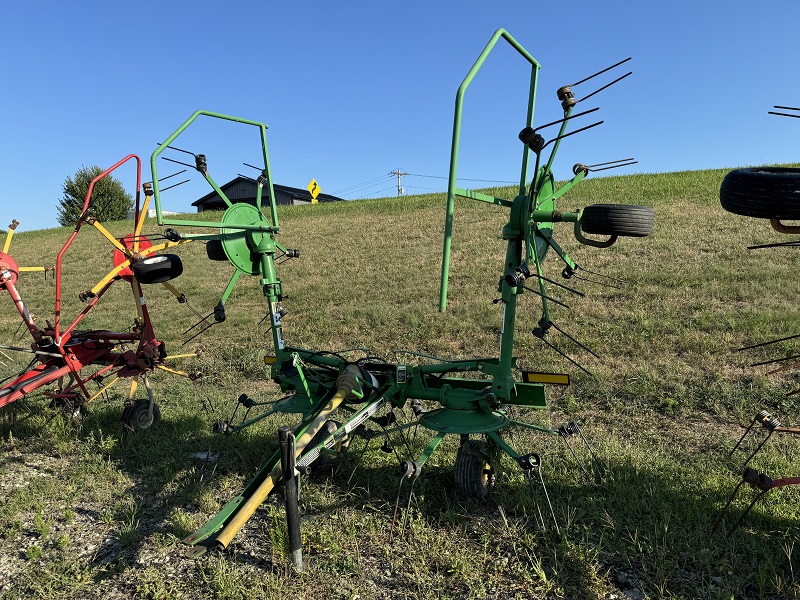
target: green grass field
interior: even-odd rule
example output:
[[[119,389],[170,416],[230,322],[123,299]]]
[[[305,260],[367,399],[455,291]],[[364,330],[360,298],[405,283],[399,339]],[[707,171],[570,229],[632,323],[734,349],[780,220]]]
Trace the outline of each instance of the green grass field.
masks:
[[[390,539],[390,524],[399,482],[396,456],[371,445],[354,472],[364,441],[356,438],[339,472],[302,481],[301,514],[306,573],[294,574],[286,557],[285,520],[279,498],[270,497],[226,551],[188,560],[182,541],[242,489],[276,445],[276,427],[297,421],[291,414],[270,418],[229,439],[213,475],[198,453],[221,450],[210,424],[229,415],[241,392],[263,401],[280,396],[262,360],[272,352],[263,297],[256,278],[242,278],[227,304],[228,319],[182,347],[195,316],[160,285],[145,290],[157,335],[174,355],[205,348],[198,358],[175,361],[175,368],[204,373],[198,382],[159,372],[153,383],[163,418],[157,429],[134,435],[124,433],[119,414],[129,389],[123,381],[94,403],[78,428],[36,394],[4,410],[0,443],[0,595],[4,598],[499,598],[800,598],[800,548],[795,556],[800,490],[789,487],[767,493],[732,535],[729,530],[748,498],[744,493],[714,537],[710,527],[738,480],[742,455],[726,456],[753,415],[766,408],[789,426],[800,423],[800,395],[786,395],[800,385],[793,369],[771,375],[750,363],[797,354],[796,340],[743,353],[735,348],[800,332],[799,286],[793,249],[746,250],[750,244],[786,241],[764,221],[728,215],[719,205],[718,192],[725,169],[590,179],[566,195],[559,206],[566,211],[605,201],[649,205],[657,214],[652,238],[624,239],[606,251],[579,245],[567,225],[557,226],[556,237],[582,267],[626,280],[623,291],[577,281],[585,299],[550,290],[572,308],[551,307],[553,321],[603,357],[598,360],[559,335],[550,339],[594,374],[593,378],[570,365],[531,334],[542,309],[532,293],[522,297],[517,320],[517,350],[522,368],[571,373],[572,386],[548,388],[549,409],[527,417],[555,427],[573,420],[579,422],[609,470],[601,483],[585,482],[560,439],[521,430],[510,434],[517,449],[541,453],[544,476],[563,535],[538,530],[533,495],[519,468],[504,459],[496,493],[484,504],[459,495],[453,483],[452,467],[458,440],[447,438],[418,479],[406,530]],[[470,201],[457,202],[448,311],[437,312],[444,209],[442,194],[279,209],[282,243],[303,253],[278,269],[288,297],[283,331],[289,345],[326,350],[364,347],[391,361],[403,349],[454,359],[498,354],[501,310],[493,303],[506,246],[500,235],[507,210]],[[88,226],[65,258],[65,316],[81,311],[78,293],[92,287],[111,267],[111,245]],[[178,247],[186,271],[175,283],[198,312],[209,314],[231,275],[231,266],[208,260],[201,242]],[[9,252],[22,265],[52,264],[70,229],[27,231],[22,223]],[[130,288],[119,281],[91,313],[83,327],[128,330],[136,313]],[[752,465],[776,478],[797,474],[798,440],[775,435]],[[17,286],[38,322],[53,318],[53,279],[24,273]],[[3,294],[0,306],[0,344],[27,346],[12,300]],[[2,378],[20,371],[31,357],[0,354]],[[433,434],[420,429],[411,448],[419,454]],[[131,221],[106,224],[116,236],[131,232]],[[557,278],[562,266],[549,258],[545,274]],[[508,188],[486,192],[511,199]]]

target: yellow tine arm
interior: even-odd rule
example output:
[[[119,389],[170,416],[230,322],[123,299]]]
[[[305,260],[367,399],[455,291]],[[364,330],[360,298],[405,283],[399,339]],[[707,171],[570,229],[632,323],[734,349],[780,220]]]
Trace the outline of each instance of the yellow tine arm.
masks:
[[[190,374],[185,372],[170,368],[163,365],[157,365],[157,368],[172,374],[182,376],[188,378],[192,378]]]
[[[150,196],[146,196],[143,206],[139,214],[139,219],[135,226],[133,248],[134,253],[139,253],[139,237],[141,234],[145,218],[149,205],[150,200]]]
[[[16,228],[19,224],[18,220],[14,219],[10,225],[8,230],[2,252],[5,254],[8,253],[9,247],[14,234]]]
[[[179,300],[183,297],[185,300],[185,295],[182,293],[169,282],[162,282],[162,285],[167,289]]]
[[[132,379],[131,380],[131,388],[130,388],[128,400],[131,402],[134,400],[138,384],[137,380],[134,378]]]
[[[87,403],[91,402],[97,398],[116,383],[120,378],[115,378],[112,380],[94,395],[87,400]]]
[[[201,354],[198,352],[194,352],[196,353],[191,353],[176,355],[169,355],[165,357],[165,360],[169,360],[183,358],[193,357],[197,357]]]
[[[108,230],[104,228],[100,222],[95,219],[88,219],[87,221],[94,227],[116,247],[122,253],[127,256],[130,254],[130,251],[121,244]]]

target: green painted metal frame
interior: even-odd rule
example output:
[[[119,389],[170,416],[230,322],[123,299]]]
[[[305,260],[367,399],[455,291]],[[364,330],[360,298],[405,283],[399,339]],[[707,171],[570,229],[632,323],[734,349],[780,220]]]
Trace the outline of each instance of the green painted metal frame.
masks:
[[[440,407],[423,415],[418,421],[384,430],[384,435],[419,424],[437,432],[418,462],[425,463],[446,434],[484,434],[515,460],[520,456],[496,432],[512,424],[558,436],[557,431],[508,418],[500,408],[503,404],[545,409],[544,384],[516,382],[513,371],[518,368],[513,353],[517,297],[524,289],[506,282],[506,274],[527,265],[541,275],[541,263],[550,247],[570,268],[577,266],[551,236],[555,221],[575,223],[576,236],[580,234],[580,212],[556,213],[555,201],[585,177],[585,170],[557,189],[551,167],[560,143],[556,140],[546,164],[540,167],[538,152],[535,158],[534,176],[529,186],[531,150],[524,146],[518,196],[512,201],[458,188],[456,182],[463,101],[465,92],[492,49],[502,37],[531,64],[526,124],[529,128],[533,122],[539,63],[503,28],[496,31],[459,88],[456,100],[446,214],[439,309],[445,310],[446,304],[455,196],[459,196],[510,209],[510,215],[501,235],[508,241],[501,282],[503,313],[500,357],[453,361],[429,356],[436,364],[410,365],[381,363],[381,384],[365,397],[359,408],[352,411],[343,426],[313,448],[305,448],[310,453],[324,451],[334,438],[382,406],[402,407],[410,398],[438,403]],[[279,228],[269,166],[265,124],[205,111],[197,111],[154,152],[151,161],[158,224],[220,229],[218,235],[190,234],[202,239],[220,239],[230,261],[237,269],[223,295],[223,304],[240,274],[258,275],[269,307],[275,357],[270,376],[283,390],[307,398],[301,423],[293,430],[298,438],[335,392],[337,378],[350,363],[339,354],[291,347],[284,342],[278,304],[284,295],[275,268],[275,252],[287,250],[275,241]],[[269,185],[271,221],[267,221],[261,209],[261,183],[256,210],[237,210],[206,171],[203,175],[229,207],[220,222],[172,220],[163,218],[155,159],[199,116],[216,117],[259,128],[264,162],[263,177]],[[203,527],[184,541],[198,546],[197,555],[213,544],[216,533],[229,522],[280,461],[276,451],[246,488]],[[544,318],[549,319],[546,300],[542,297]],[[478,379],[460,376],[478,372]],[[563,121],[559,135],[563,135],[567,120]],[[309,378],[305,370],[313,370],[316,376]],[[405,374],[402,381],[396,376],[402,369]],[[371,385],[366,380],[360,383],[368,390]],[[571,108],[565,109],[565,117],[569,117]],[[538,280],[544,295],[544,282]]]

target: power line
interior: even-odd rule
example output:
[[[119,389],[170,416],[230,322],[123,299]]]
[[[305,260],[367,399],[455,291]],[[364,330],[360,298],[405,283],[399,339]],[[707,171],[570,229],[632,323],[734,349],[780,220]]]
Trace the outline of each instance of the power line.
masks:
[[[516,181],[496,180],[475,179],[465,178],[457,178],[458,180],[463,181],[471,181],[491,183],[501,183],[516,184],[520,182]],[[404,175],[410,176],[414,176],[430,178],[445,179],[450,179],[445,176],[438,176],[406,173]]]
[[[385,191],[393,190],[394,188],[395,187],[390,187],[388,188],[384,188],[384,189],[373,192],[370,193],[372,194],[378,194]],[[362,196],[362,197],[358,199],[366,199],[366,196]]]
[[[336,191],[331,193],[335,194],[334,195],[342,193],[347,193],[351,192],[355,188],[359,188],[363,186],[367,186],[372,183],[380,181],[384,181],[390,175],[382,175],[382,176],[374,178],[370,180],[360,183],[347,186]]]
[[[405,186],[406,188],[413,189],[418,189],[431,191],[443,193],[446,193],[447,191],[440,188],[431,188],[416,186]]]
[[[364,193],[371,193],[368,190],[375,187],[384,185],[388,182],[386,180],[382,180],[371,184],[364,185],[360,187],[349,190],[343,195],[354,195]]]

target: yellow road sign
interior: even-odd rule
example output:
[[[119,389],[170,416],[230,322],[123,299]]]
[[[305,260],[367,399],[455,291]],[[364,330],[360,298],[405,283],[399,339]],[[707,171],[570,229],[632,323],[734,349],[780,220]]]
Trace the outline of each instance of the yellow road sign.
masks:
[[[310,183],[308,184],[307,188],[310,193],[312,197],[312,204],[317,203],[317,198],[321,191],[321,190],[317,183],[315,179],[312,179]]]

